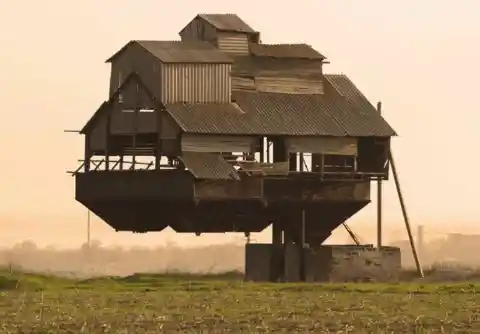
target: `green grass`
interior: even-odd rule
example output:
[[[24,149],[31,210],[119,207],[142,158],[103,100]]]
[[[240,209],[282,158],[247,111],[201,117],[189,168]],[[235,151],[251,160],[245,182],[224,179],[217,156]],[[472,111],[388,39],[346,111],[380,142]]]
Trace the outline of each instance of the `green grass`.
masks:
[[[124,277],[97,278],[85,280],[75,280],[35,274],[0,272],[0,333],[11,333],[168,333],[182,332],[201,333],[249,332],[258,333],[266,332],[367,333],[392,333],[465,332],[480,331],[480,284],[459,282],[449,284],[413,282],[390,284],[267,284],[243,283],[236,272],[219,275],[207,275],[169,274],[161,275],[141,274]]]

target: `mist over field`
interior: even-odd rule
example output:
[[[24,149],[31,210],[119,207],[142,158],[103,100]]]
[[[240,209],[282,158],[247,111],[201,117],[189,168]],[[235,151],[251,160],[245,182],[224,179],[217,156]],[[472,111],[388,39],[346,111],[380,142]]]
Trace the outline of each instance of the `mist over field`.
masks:
[[[172,272],[205,273],[218,273],[244,270],[244,244],[240,242],[235,243],[188,247],[172,243],[155,247],[142,247],[138,246],[124,247],[103,245],[99,240],[93,240],[89,249],[85,243],[80,248],[64,249],[58,249],[52,246],[42,247],[31,241],[20,242],[12,247],[0,248],[0,266],[29,271],[61,275],[85,277],[90,276],[104,276],[108,275],[123,276],[135,273],[145,273],[149,272],[160,273]],[[453,234],[444,237],[435,239],[425,243],[421,250],[421,255],[422,264],[426,267],[441,263],[449,265],[471,267],[480,267],[480,259],[476,255],[480,250],[480,237],[473,235],[457,235]],[[396,242],[392,242],[391,245],[400,247],[402,251],[402,263],[405,268],[412,268],[414,263],[407,240]]]
[[[169,272],[218,273],[229,271],[243,271],[244,249],[243,245],[217,245],[188,248],[178,246],[173,244],[154,248],[134,247],[130,248],[110,247],[104,247],[97,241],[93,241],[90,249],[84,244],[80,249],[58,250],[51,247],[39,248],[32,242],[27,241],[10,248],[0,249],[0,266],[4,266],[36,272],[46,272],[58,274],[80,276],[115,275],[122,276],[142,272],[154,272],[158,273]]]

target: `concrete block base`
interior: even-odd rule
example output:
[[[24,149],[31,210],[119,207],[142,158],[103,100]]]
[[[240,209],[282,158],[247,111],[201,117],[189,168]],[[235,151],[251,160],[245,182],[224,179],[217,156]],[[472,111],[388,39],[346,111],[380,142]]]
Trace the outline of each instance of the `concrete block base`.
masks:
[[[275,246],[271,244],[247,244],[245,258],[245,279],[251,281],[271,281],[276,282],[280,281],[293,282],[305,281],[310,282],[345,282],[360,281],[389,282],[398,280],[401,268],[401,258],[400,249],[396,247],[383,247],[379,250],[371,246],[341,245],[324,245],[314,248],[302,249],[294,244]]]

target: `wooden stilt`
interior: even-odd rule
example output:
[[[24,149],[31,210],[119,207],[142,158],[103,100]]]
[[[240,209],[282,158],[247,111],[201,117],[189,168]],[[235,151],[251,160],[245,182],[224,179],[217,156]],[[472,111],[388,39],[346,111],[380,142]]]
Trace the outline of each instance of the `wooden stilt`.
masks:
[[[299,264],[300,273],[299,277],[302,282],[306,281],[306,262],[305,258],[306,246],[306,241],[305,243],[306,237],[305,215],[305,210],[306,209],[302,208],[301,217],[301,239],[299,243],[300,257],[300,266]]]
[[[415,242],[414,242],[409,220],[407,213],[406,208],[400,186],[400,184],[395,164],[391,150],[389,153],[389,158],[395,183],[398,196],[401,208],[409,239],[410,244],[418,272],[421,278],[425,277],[424,276],[423,269],[420,262],[416,248]]]
[[[382,201],[383,197],[382,192],[382,179],[378,177],[377,184],[377,247],[380,252],[382,245],[382,212],[382,208],[383,204]],[[380,101],[377,104],[377,111],[381,114],[382,105]]]

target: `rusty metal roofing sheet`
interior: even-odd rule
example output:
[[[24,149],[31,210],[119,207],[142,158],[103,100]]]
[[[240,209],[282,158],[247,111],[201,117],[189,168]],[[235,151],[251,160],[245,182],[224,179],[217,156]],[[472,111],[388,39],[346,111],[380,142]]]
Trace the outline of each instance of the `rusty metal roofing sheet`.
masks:
[[[315,60],[321,60],[325,59],[325,57],[309,45],[305,44],[262,44],[250,43],[249,46],[250,54],[254,56],[263,57],[286,58],[308,59]]]
[[[393,129],[385,120],[376,109],[346,75],[340,74],[329,74],[325,76],[325,93],[332,104],[332,110],[336,110],[332,114],[351,136],[383,136],[388,137],[397,135]]]
[[[223,159],[221,155],[214,153],[184,152],[177,158],[183,162],[185,166],[196,179],[217,179],[215,180],[241,179],[233,166]]]
[[[254,30],[239,17],[235,14],[200,14],[197,16],[208,22],[216,28],[216,29],[224,31],[240,32],[249,33],[256,33],[256,31]]]

